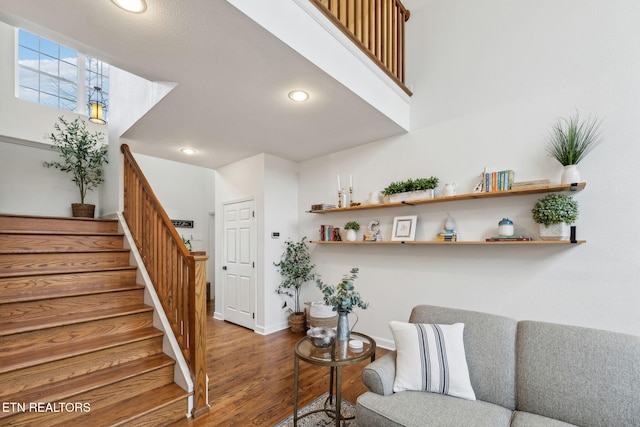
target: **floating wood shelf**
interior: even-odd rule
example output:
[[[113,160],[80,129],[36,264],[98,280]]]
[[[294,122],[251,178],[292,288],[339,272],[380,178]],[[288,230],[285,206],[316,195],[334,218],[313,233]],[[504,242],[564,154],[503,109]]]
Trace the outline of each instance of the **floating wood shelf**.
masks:
[[[445,196],[426,199],[409,200],[400,202],[385,203],[379,204],[361,205],[352,207],[336,208],[320,210],[310,210],[306,213],[316,213],[320,214],[362,210],[388,208],[426,204],[477,199],[493,198],[545,193],[562,192],[574,192],[579,191],[585,188],[586,182],[581,183],[554,185],[521,189],[499,191],[493,192],[471,193],[449,196]],[[502,244],[505,242],[496,242]],[[513,244],[511,241],[507,243]]]
[[[574,242],[566,240],[548,241],[543,240],[523,241],[462,241],[454,242],[432,241],[408,241],[404,242],[398,241],[383,241],[373,242],[357,241],[353,242],[345,241],[323,241],[315,240],[310,242],[311,243],[331,245],[367,245],[371,246],[386,245],[450,245],[454,246],[463,245],[542,245],[569,245],[586,243],[586,240],[578,240]]]

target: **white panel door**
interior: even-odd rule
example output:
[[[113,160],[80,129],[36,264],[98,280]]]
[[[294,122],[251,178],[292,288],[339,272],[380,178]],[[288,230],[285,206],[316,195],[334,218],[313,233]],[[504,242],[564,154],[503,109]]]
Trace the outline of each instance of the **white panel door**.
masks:
[[[254,256],[255,250],[255,233],[254,200],[224,204],[223,265],[224,314],[225,320],[232,322],[251,329],[255,329],[255,297],[256,293]]]

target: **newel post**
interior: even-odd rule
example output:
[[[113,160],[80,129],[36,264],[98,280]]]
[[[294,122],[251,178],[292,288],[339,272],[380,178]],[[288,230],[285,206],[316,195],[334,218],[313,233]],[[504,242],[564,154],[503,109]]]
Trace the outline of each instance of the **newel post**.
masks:
[[[206,341],[206,303],[206,262],[209,256],[203,255],[192,255],[188,257],[189,261],[189,294],[190,308],[189,312],[190,338],[190,353],[191,363],[194,386],[194,407],[191,415],[196,418],[209,412],[207,380],[206,351],[207,346]]]

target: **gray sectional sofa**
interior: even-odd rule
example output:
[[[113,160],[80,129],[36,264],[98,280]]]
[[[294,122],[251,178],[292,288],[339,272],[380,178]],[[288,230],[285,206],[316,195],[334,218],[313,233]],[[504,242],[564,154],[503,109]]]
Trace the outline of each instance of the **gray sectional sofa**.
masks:
[[[497,427],[502,426],[525,427],[557,427],[574,425],[588,427],[640,426],[640,337],[586,328],[533,321],[520,321],[491,314],[448,308],[422,305],[414,308],[409,319],[409,323],[450,324],[461,322],[465,324],[463,338],[470,380],[476,397],[475,401],[442,394],[418,391],[405,391],[394,393],[392,389],[396,370],[396,352],[390,353],[370,364],[363,371],[363,380],[370,391],[358,397],[356,408],[357,425],[363,427],[387,426],[452,427]]]

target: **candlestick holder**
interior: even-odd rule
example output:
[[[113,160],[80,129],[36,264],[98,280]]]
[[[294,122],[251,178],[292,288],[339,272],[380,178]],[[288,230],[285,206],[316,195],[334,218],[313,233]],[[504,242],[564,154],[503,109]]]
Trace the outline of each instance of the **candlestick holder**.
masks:
[[[354,206],[353,197],[353,188],[351,185],[349,188],[349,206]]]

